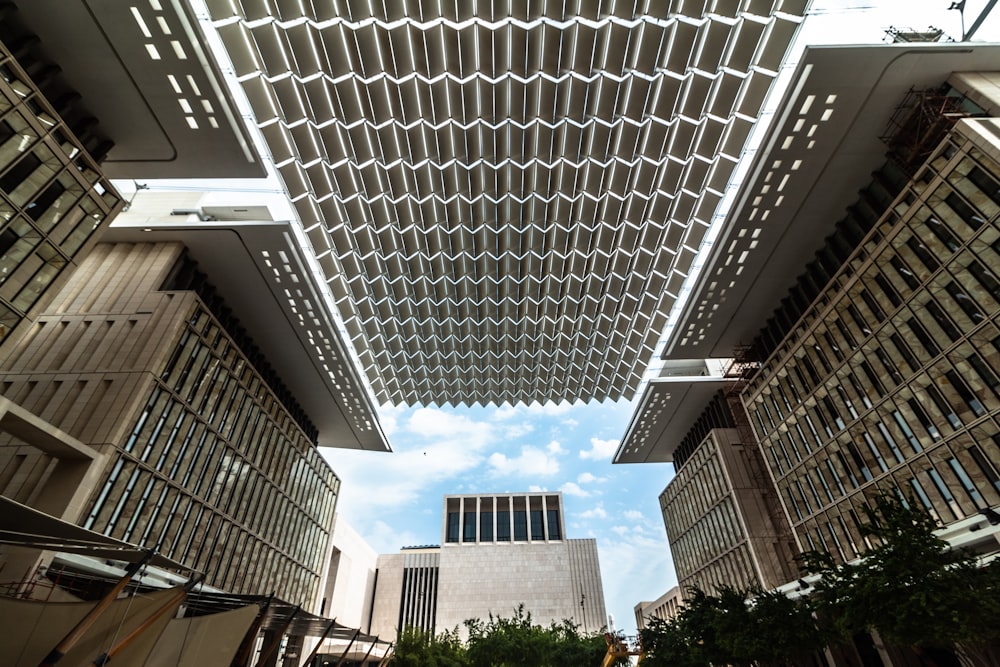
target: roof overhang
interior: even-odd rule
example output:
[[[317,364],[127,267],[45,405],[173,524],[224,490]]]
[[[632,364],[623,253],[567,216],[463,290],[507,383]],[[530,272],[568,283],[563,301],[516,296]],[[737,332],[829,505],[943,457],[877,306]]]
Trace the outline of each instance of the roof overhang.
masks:
[[[742,185],[724,227],[695,283],[662,356],[669,359],[730,357],[737,348],[752,341],[844,213],[847,206],[857,199],[857,192],[871,181],[871,173],[885,161],[886,146],[880,140],[894,111],[909,90],[933,87],[944,83],[952,72],[995,70],[1000,59],[1000,45],[960,44],[907,44],[854,47],[812,47],[807,50]]]
[[[181,242],[243,326],[318,429],[320,446],[391,452],[378,419],[375,406],[346,349],[337,326],[326,309],[318,287],[287,222],[253,221],[210,222],[198,220],[197,214],[179,218],[184,222],[121,215],[107,231],[101,241],[116,242]],[[221,217],[222,206],[211,209]]]
[[[717,392],[733,383],[731,378],[713,376],[709,377],[671,377],[654,379],[648,382],[627,430],[613,459],[613,463],[636,463],[671,462],[676,448],[684,438]]]
[[[189,567],[158,554],[150,555],[146,548],[128,543],[78,526],[17,502],[0,495],[0,544],[75,554],[82,554],[99,559],[137,563],[146,560],[154,566],[183,571],[191,571]]]
[[[17,10],[3,20],[14,20],[41,39],[31,50],[60,68],[56,75],[66,87],[80,94],[81,104],[99,121],[101,134],[115,143],[102,167],[109,178],[187,178],[210,177],[257,178],[266,176],[235,104],[212,57],[186,1],[164,0],[157,2],[123,2],[119,0],[16,0]]]

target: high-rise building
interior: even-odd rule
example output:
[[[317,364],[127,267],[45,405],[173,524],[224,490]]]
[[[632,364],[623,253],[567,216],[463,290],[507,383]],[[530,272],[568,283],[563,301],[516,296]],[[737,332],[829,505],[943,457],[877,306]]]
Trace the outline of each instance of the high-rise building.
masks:
[[[740,418],[750,420],[739,439],[754,446],[766,472],[764,481],[780,503],[778,518],[788,522],[797,550],[822,549],[845,561],[857,557],[866,546],[859,526],[874,495],[886,492],[914,499],[948,527],[950,539],[987,553],[1000,549],[991,509],[1000,504],[1000,440],[998,382],[1000,375],[1000,337],[994,321],[1000,316],[1000,255],[993,246],[1000,235],[1000,99],[995,75],[988,73],[999,51],[995,46],[964,45],[960,53],[945,45],[906,45],[809,49],[746,180],[664,353],[673,359],[701,356],[736,357],[732,374],[718,381],[738,400],[709,433],[723,432]],[[712,494],[708,482],[693,481],[706,438],[696,426],[712,412],[712,394],[694,382],[665,379],[650,383],[615,461],[674,460],[678,475],[664,493],[671,517],[708,518],[701,499]],[[707,567],[726,550],[723,545],[677,567]]]
[[[301,278],[291,299],[286,293],[284,268],[298,260],[283,223],[226,221],[225,207],[205,207],[215,222],[173,223],[170,212],[191,208],[192,195],[139,197],[117,227],[97,245],[0,361],[3,395],[106,455],[106,463],[77,520],[85,527],[128,542],[154,546],[166,556],[205,574],[207,585],[234,592],[276,591],[281,598],[313,607],[327,553],[339,480],[320,455],[315,444],[387,449],[362,388],[350,382],[350,368],[328,354],[323,359],[330,369],[315,368],[308,377],[297,356],[312,360],[317,345],[331,344],[332,333],[309,318],[298,322],[286,316],[297,309],[308,316],[309,282]],[[23,502],[37,501],[47,490],[45,472],[49,455],[8,445],[3,469],[11,473],[3,494]],[[70,569],[83,567],[76,559],[59,556],[54,563]],[[224,251],[225,261],[197,262],[208,246],[212,257]],[[248,292],[242,298],[226,298],[235,287]],[[314,339],[296,332],[297,325],[313,333]],[[271,353],[276,340],[287,350]]]
[[[358,375],[326,299],[288,223],[274,223],[266,206],[193,195],[120,197],[107,177],[254,177],[266,174],[188,3],[7,3],[0,26],[0,264],[0,381],[6,402],[0,461],[0,493],[96,531],[170,553],[183,566],[206,572],[208,586],[235,592],[274,591],[288,600],[317,608],[339,480],[319,454],[316,445],[388,450],[369,391]],[[30,558],[4,550],[5,573],[15,579],[51,567],[74,573],[100,570],[104,566],[73,555],[47,553]],[[112,233],[108,224],[123,208],[129,210]]]
[[[434,633],[457,628],[464,633],[463,622],[469,619],[486,620],[490,615],[510,617],[521,605],[535,623],[546,625],[568,619],[585,631],[598,631],[607,624],[596,541],[592,539],[570,539],[566,537],[561,494],[534,493],[445,496],[441,545],[403,549],[399,554],[379,555],[371,631],[384,637],[410,626]]]
[[[682,603],[681,589],[676,585],[654,601],[644,601],[636,604],[634,610],[637,630],[642,630],[647,627],[650,619],[655,618],[665,621],[669,621],[677,615]]]

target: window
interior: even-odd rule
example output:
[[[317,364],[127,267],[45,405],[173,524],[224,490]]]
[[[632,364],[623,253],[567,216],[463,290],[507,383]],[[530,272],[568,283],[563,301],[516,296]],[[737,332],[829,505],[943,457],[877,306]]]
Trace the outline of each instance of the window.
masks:
[[[480,512],[480,541],[485,542],[489,542],[493,541],[493,512]]]
[[[976,416],[982,416],[986,411],[984,406],[971,390],[962,378],[953,370],[945,371],[945,375],[958,394]]]
[[[973,229],[977,230],[981,228],[985,221],[964,199],[954,192],[950,192],[945,199],[946,204]]]
[[[995,300],[1000,301],[1000,281],[997,280],[996,276],[979,262],[974,260],[967,265],[968,270],[980,284]]]
[[[514,510],[514,541],[527,541],[528,537],[527,514],[526,510]]]
[[[530,514],[531,532],[531,539],[540,541],[545,539],[543,515],[542,510],[531,510]]]
[[[907,400],[907,404],[914,415],[934,441],[941,439],[942,436],[937,428],[932,422],[926,412],[920,404],[914,397]]]
[[[954,301],[969,318],[978,323],[983,320],[983,315],[979,306],[972,297],[967,294],[955,281],[951,281],[944,287]]]
[[[963,488],[976,508],[981,508],[987,506],[978,490],[961,464],[955,457],[947,459],[947,462],[959,480]]]
[[[894,332],[890,335],[890,339],[898,351],[900,355],[911,371],[919,371],[920,365],[909,347],[899,334]]]
[[[463,542],[476,542],[476,512],[472,511],[467,511],[464,513],[463,528]]]
[[[936,218],[932,216],[927,221],[927,225],[933,233],[942,243],[946,247],[954,253],[961,245],[961,244],[944,224]]]
[[[447,531],[446,540],[450,543],[459,541],[459,512],[448,512],[447,519]]]
[[[561,540],[561,532],[559,515],[559,511],[555,509],[547,509],[548,527],[548,535],[550,540]]]
[[[891,258],[890,263],[891,265],[907,285],[912,289],[917,289],[920,285],[920,281],[914,273],[910,270],[902,259],[898,255]]]
[[[497,511],[497,524],[496,528],[497,536],[497,541],[505,542],[511,540],[510,515],[510,511]]]

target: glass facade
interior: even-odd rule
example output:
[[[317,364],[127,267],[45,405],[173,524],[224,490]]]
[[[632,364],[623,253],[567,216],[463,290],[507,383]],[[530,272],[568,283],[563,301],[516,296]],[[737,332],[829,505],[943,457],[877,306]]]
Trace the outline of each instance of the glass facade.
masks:
[[[726,584],[739,587],[762,586],[753,564],[748,537],[741,521],[733,490],[723,466],[723,461],[716,438],[717,431],[710,431],[702,442],[688,457],[684,465],[661,495],[660,504],[679,584],[682,590],[696,586],[707,592]]]
[[[863,508],[879,491],[888,491],[924,505],[945,524],[1000,503],[997,464],[1000,460],[1000,281],[1000,166],[964,134],[959,126],[899,196],[749,383],[742,395],[802,549],[825,549],[845,560],[853,558],[865,547],[859,529]]]
[[[207,584],[238,593],[274,591],[284,600],[307,601],[315,597],[340,482],[309,439],[216,319],[200,303],[189,317],[128,436],[117,451],[84,526],[133,543],[159,545],[160,553],[206,573]]]
[[[78,140],[2,45],[0,45],[0,342],[20,322],[45,291],[62,273],[99,227],[117,213],[123,202]]]
[[[501,496],[448,496],[445,500],[444,542],[451,544],[461,543],[551,541],[564,539],[561,523],[561,498],[557,495],[505,495]]]

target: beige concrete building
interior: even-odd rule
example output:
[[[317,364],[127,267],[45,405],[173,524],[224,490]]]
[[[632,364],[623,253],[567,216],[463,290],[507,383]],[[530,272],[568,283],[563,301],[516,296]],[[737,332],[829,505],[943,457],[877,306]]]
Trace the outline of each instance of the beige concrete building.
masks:
[[[642,630],[647,627],[650,619],[655,618],[665,621],[673,619],[677,614],[683,602],[680,586],[675,586],[654,601],[643,601],[636,604],[634,609],[636,628]]]
[[[445,496],[441,546],[403,549],[399,554],[380,555],[371,632],[385,637],[409,625],[433,632],[460,628],[466,619],[513,615],[521,604],[536,623],[544,625],[566,619],[591,632],[606,627],[607,621],[596,543],[594,539],[566,539],[561,493]]]
[[[677,474],[660,496],[659,500],[681,593],[692,587],[711,592],[722,586],[770,589],[795,578],[797,573],[791,558],[797,553],[792,536],[761,459],[756,441],[747,431],[745,418],[725,414],[733,409],[724,389],[720,391],[675,454]]]

